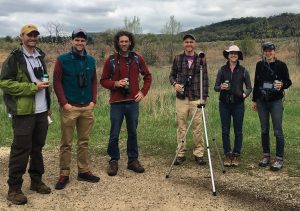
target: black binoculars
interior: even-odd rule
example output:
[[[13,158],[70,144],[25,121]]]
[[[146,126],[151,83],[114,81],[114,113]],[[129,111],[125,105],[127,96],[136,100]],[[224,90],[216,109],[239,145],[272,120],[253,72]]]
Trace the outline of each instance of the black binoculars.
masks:
[[[78,74],[78,83],[80,88],[86,87],[88,84],[86,73],[82,72]]]

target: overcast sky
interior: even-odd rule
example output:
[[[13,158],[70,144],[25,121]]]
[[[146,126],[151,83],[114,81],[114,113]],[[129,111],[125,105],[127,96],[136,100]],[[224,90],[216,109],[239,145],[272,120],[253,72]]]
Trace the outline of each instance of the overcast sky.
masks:
[[[143,33],[159,33],[171,15],[174,15],[176,20],[181,23],[183,31],[233,18],[248,17],[267,17],[273,15],[277,15],[284,12],[299,13],[300,9],[300,0],[204,0],[113,0],[0,0],[0,36],[18,36],[20,29],[24,24],[31,23],[37,25],[42,35],[48,35],[44,27],[48,22],[55,22],[63,24],[65,33],[69,35],[75,27],[83,27],[89,32],[102,32],[108,29],[120,28],[124,26],[124,17],[132,18],[136,16],[140,18]]]

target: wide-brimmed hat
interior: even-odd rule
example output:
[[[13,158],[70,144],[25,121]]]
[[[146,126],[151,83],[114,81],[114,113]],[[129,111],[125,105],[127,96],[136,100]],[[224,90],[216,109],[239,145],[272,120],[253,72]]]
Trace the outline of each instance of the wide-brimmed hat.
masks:
[[[82,28],[77,28],[73,30],[72,35],[72,39],[74,39],[76,37],[80,37],[86,39],[87,39],[87,35],[86,31]]]
[[[228,58],[228,56],[230,52],[237,52],[238,54],[238,60],[243,60],[243,55],[238,46],[234,45],[233,45],[231,46],[230,46],[228,50],[224,50],[223,53],[224,56],[227,60]]]
[[[35,25],[31,24],[27,24],[25,25],[21,28],[20,32],[21,36],[23,34],[28,34],[34,31],[37,32],[38,36],[40,34],[37,27]]]

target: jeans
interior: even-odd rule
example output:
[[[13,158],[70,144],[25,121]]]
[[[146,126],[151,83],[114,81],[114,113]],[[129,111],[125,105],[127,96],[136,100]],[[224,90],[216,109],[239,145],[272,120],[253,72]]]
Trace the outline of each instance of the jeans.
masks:
[[[283,160],[284,154],[284,137],[282,127],[283,106],[282,99],[278,100],[269,102],[257,101],[257,109],[260,121],[261,127],[261,141],[264,155],[265,154],[270,154],[270,142],[269,129],[270,131],[269,118],[271,114],[274,133],[274,134],[276,138],[276,155],[277,159],[279,159]]]
[[[230,153],[237,154],[235,155],[240,155],[242,146],[243,138],[243,121],[245,109],[244,102],[243,102],[236,104],[227,104],[220,101],[219,104],[219,109],[222,127],[222,137],[224,153],[225,155]],[[235,138],[234,141],[234,147],[232,152],[231,153],[230,135],[231,116],[232,116],[234,129]]]
[[[127,102],[113,103],[112,102],[110,112],[110,119],[111,123],[110,134],[109,142],[107,152],[111,158],[111,160],[120,160],[119,141],[119,136],[122,124],[124,118],[125,116],[128,136],[127,139],[127,149],[128,163],[138,159],[138,152],[137,135],[137,131],[139,111],[139,103],[132,101]]]
[[[42,149],[45,144],[48,129],[47,112],[35,114],[29,115],[16,115],[12,117],[12,124],[14,136],[13,141],[11,148],[9,162],[9,178],[7,182],[10,187],[21,187],[23,182],[22,176],[24,175],[29,160],[29,164],[28,173],[30,174],[31,180],[38,182],[40,181],[44,172],[44,165],[43,160]]]

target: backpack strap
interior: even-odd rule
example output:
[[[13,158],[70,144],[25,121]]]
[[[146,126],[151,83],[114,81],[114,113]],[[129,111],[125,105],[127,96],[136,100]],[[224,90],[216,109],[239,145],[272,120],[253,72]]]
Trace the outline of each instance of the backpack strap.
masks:
[[[113,54],[109,56],[110,66],[110,78],[112,79],[115,72],[116,67],[115,60],[115,55]],[[131,52],[131,56],[132,54],[133,59],[137,65],[138,66],[138,70],[139,76],[140,77],[141,70],[140,65],[139,57],[138,56],[135,52]]]
[[[115,71],[115,59],[114,54],[113,54],[109,56],[110,66],[110,78],[112,79],[113,76]]]

